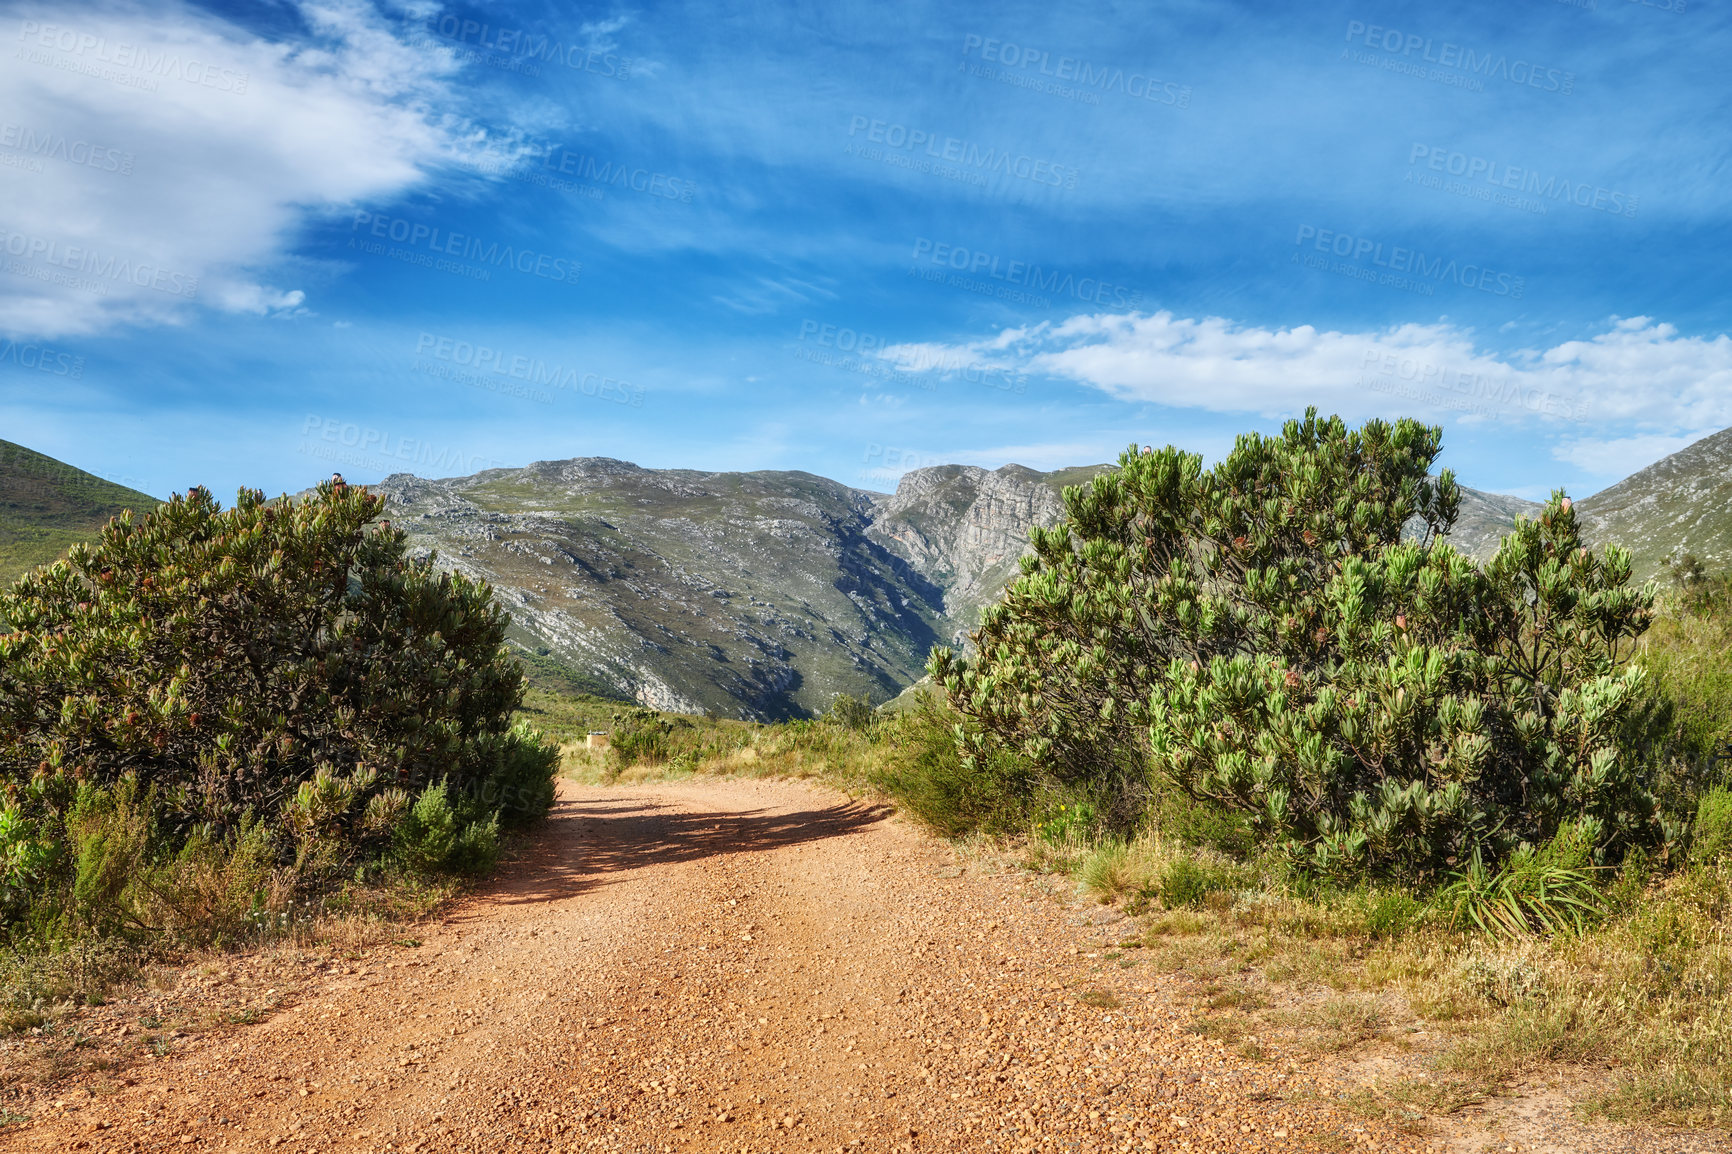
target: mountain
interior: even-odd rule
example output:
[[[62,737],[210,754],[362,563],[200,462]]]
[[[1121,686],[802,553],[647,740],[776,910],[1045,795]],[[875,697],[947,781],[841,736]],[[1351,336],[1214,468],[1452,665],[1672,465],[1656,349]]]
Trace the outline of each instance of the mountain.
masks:
[[[977,623],[980,609],[996,600],[1006,584],[1019,570],[1018,561],[1027,548],[1027,528],[1032,525],[1051,527],[1063,514],[1062,491],[1065,486],[1085,483],[1111,466],[1100,465],[1043,473],[1012,464],[991,472],[977,467],[950,465],[918,469],[902,476],[895,495],[874,497],[875,520],[868,535],[944,589],[946,617],[955,627],[949,640],[958,641]]]
[[[887,700],[919,677],[931,646],[958,640],[974,625],[979,607],[994,598],[1026,546],[1026,526],[1058,519],[1062,485],[1091,477],[1098,468],[1042,473],[1012,465],[996,470],[945,465],[905,474],[895,495],[872,493],[803,472],[714,473],[648,469],[608,458],[579,458],[438,481],[394,474],[379,486],[391,499],[389,514],[418,550],[437,549],[441,564],[490,581],[514,616],[513,640],[548,667],[562,667],[568,686],[630,697],[656,708],[769,719],[821,712],[838,691]]]
[[[1695,555],[1710,573],[1732,569],[1732,432],[1732,427],[1708,436],[1598,492],[1574,503],[1585,541],[1596,547],[1614,543],[1632,551],[1632,578],[1638,581],[1663,576],[1669,561],[1687,552]],[[1514,497],[1463,488],[1459,515],[1449,541],[1483,562],[1495,553],[1500,536],[1512,526],[1516,515],[1536,516],[1544,505]]]
[[[1456,548],[1483,563],[1496,554],[1501,538],[1512,529],[1517,516],[1534,517],[1544,506],[1538,503],[1511,496],[1480,491],[1459,485],[1460,499],[1457,518],[1446,540]]]
[[[491,582],[514,616],[513,635],[535,675],[577,690],[629,698],[660,709],[771,719],[821,712],[838,691],[886,701],[918,679],[933,644],[959,644],[1018,569],[1029,525],[1051,526],[1062,514],[1061,490],[1111,467],[1102,465],[1045,473],[1012,464],[996,470],[950,464],[905,473],[894,494],[873,493],[800,472],[713,473],[647,469],[611,458],[578,458],[437,481],[395,474],[379,486],[391,499],[390,514],[418,551],[437,550],[441,564]],[[1539,504],[1465,487],[1451,542],[1483,561],[1519,515],[1533,515]]]
[[[8,585],[30,568],[59,559],[74,542],[91,539],[110,518],[129,508],[140,513],[158,506],[158,498],[112,483],[57,460],[5,440],[0,440],[0,585]]]
[[[1030,525],[1053,525],[1062,513],[1061,490],[1111,468],[1101,465],[1044,473],[1011,464],[996,470],[952,464],[904,474],[894,494],[870,492],[807,473],[655,470],[608,458],[578,458],[437,481],[395,474],[378,486],[392,499],[388,512],[420,553],[436,549],[442,565],[491,582],[514,617],[512,637],[535,677],[568,689],[630,699],[661,709],[772,719],[822,712],[838,691],[886,701],[917,681],[933,644],[960,642],[1016,571]],[[1704,439],[1577,504],[1588,540],[1632,548],[1638,579],[1656,574],[1674,554],[1692,551],[1713,570],[1732,566],[1732,433],[1731,429]],[[0,581],[55,558],[124,508],[150,509],[157,501],[8,442],[0,441]],[[1484,561],[1517,516],[1537,514],[1540,504],[1464,487],[1451,543]]]
[[[1695,555],[1711,573],[1732,567],[1732,429],[1726,429],[1702,439],[1578,503],[1578,511],[1594,544],[1617,543],[1633,552],[1633,575],[1639,579],[1660,575],[1671,558],[1687,552]]]

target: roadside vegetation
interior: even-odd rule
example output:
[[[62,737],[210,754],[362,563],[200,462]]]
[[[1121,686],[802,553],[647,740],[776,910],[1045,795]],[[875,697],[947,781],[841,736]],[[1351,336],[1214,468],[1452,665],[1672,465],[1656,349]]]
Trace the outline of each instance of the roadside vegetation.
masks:
[[[952,837],[1018,836],[1025,865],[1073,877],[1084,891],[1135,916],[1122,949],[1201,982],[1201,1028],[1256,1056],[1270,1031],[1300,1025],[1312,1045],[1348,1051],[1371,1038],[1406,1046],[1408,1030],[1442,1033],[1441,1065],[1368,1097],[1365,1108],[1402,1119],[1476,1100],[1528,1074],[1574,1066],[1602,1071],[1587,1107],[1617,1119],[1725,1126],[1732,1120],[1732,875],[1728,740],[1732,735],[1732,656],[1725,583],[1684,558],[1668,590],[1631,584],[1627,553],[1583,547],[1570,500],[1559,492],[1536,519],[1520,521],[1484,566],[1440,541],[1456,513],[1454,479],[1431,474],[1440,432],[1408,421],[1352,429],[1310,416],[1275,437],[1247,436],[1213,469],[1176,450],[1126,453],[1117,471],[1066,491],[1067,521],[1034,534],[1022,575],[985,614],[970,657],[937,650],[931,667],[953,713],[953,754],[934,742],[921,759],[878,780],[927,825]]]
[[[1510,533],[1496,559],[1481,567],[1438,540],[1454,514],[1453,479],[1430,476],[1438,430],[1307,420],[1276,438],[1249,437],[1214,471],[1179,452],[1126,454],[1117,471],[1067,493],[1070,521],[1036,537],[1022,577],[986,615],[971,657],[937,652],[929,685],[874,713],[842,698],[824,720],[777,726],[666,716],[597,701],[583,723],[615,731],[610,751],[565,746],[568,772],[593,783],[712,774],[811,775],[851,790],[873,789],[967,852],[1039,874],[1123,914],[1102,964],[1180,973],[1196,994],[1197,1029],[1258,1060],[1274,1040],[1343,1058],[1369,1047],[1424,1055],[1358,1098],[1363,1111],[1410,1124],[1506,1090],[1527,1077],[1582,1076],[1584,1111],[1618,1120],[1726,1127],[1732,1120],[1732,791],[1732,611],[1726,583],[1684,558],[1664,587],[1631,585],[1626,554],[1584,549],[1564,495]]]
[[[501,648],[508,619],[486,588],[407,558],[403,534],[381,519],[384,499],[358,488],[327,485],[302,502],[243,491],[229,510],[198,489],[142,516],[123,515],[64,560],[29,573],[0,596],[0,1029],[39,1028],[60,1004],[101,999],[112,985],[165,958],[321,935],[353,938],[434,904],[465,879],[490,872],[508,832],[543,816],[551,803],[558,751],[513,716],[523,693],[522,670]]]
[[[1364,1111],[1409,1122],[1499,1093],[1531,1075],[1581,1074],[1585,1110],[1617,1120],[1728,1127],[1732,1109],[1732,582],[1683,557],[1661,585],[1632,585],[1626,552],[1584,548],[1569,498],[1559,493],[1482,565],[1446,545],[1458,498],[1450,474],[1432,475],[1440,432],[1408,421],[1355,428],[1311,415],[1274,437],[1247,436],[1214,468],[1176,450],[1126,452],[1116,470],[1066,490],[1067,521],[1045,532],[965,653],[934,652],[930,680],[885,707],[841,695],[823,717],[776,725],[662,713],[598,696],[525,687],[487,591],[410,561],[363,494],[327,491],[301,507],[245,499],[226,513],[195,493],[0,596],[1,723],[0,877],[16,1028],[54,999],[92,996],[139,951],[265,941],[309,915],[376,920],[430,907],[496,860],[502,833],[547,811],[553,771],[593,786],[719,775],[808,778],[885,799],[963,851],[1047,877],[1062,896],[1099,902],[1113,946],[1099,964],[1178,973],[1196,994],[1196,1028],[1256,1061],[1293,1046],[1349,1057],[1368,1046],[1422,1054],[1358,1101]]]

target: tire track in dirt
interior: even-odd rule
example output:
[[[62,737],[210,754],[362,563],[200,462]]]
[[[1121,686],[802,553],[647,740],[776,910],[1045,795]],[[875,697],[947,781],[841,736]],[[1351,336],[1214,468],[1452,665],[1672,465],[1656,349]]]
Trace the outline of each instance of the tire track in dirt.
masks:
[[[138,1083],[94,1099],[73,1086],[60,1097],[75,1104],[8,1133],[9,1148],[32,1150],[526,1151],[1263,1150],[1368,1148],[1426,1150],[1426,1140],[1368,1122],[1333,1103],[1333,1083],[1277,1062],[1249,1062],[1186,1030],[1192,1015],[1165,992],[1164,979],[1106,966],[1084,951],[1082,935],[1014,876],[965,875],[948,849],[865,803],[797,782],[712,781],[599,789],[561,783],[558,805],[529,852],[483,894],[464,901],[395,964],[342,975],[259,1026],[204,1038],[133,1073]]]

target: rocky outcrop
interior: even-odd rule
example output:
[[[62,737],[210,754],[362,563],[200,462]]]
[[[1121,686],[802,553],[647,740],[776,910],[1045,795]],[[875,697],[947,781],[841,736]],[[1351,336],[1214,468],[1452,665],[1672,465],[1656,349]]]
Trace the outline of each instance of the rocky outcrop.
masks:
[[[903,476],[895,494],[875,500],[870,535],[944,590],[944,613],[953,626],[952,640],[959,642],[976,623],[980,608],[996,599],[1008,580],[1017,572],[1019,558],[1026,550],[1030,525],[1051,526],[1063,515],[1060,487],[1048,482],[1048,475],[1014,465],[991,471],[971,466],[949,465],[916,470]]]
[[[895,495],[875,494],[798,472],[715,473],[647,469],[613,459],[580,457],[441,481],[396,474],[383,482],[393,517],[419,551],[436,553],[440,565],[490,582],[514,617],[512,640],[589,684],[660,709],[771,719],[820,712],[839,691],[885,701],[919,678],[932,645],[959,641],[1016,568],[1030,523],[1052,524],[1060,514],[1059,485],[1072,475],[948,466],[907,474]]]
[[[1496,553],[1503,536],[1512,530],[1517,516],[1534,517],[1543,506],[1534,502],[1511,496],[1484,492],[1461,486],[1457,518],[1447,539],[1454,547],[1483,563]]]
[[[1732,428],[1705,437],[1580,502],[1579,510],[1589,536],[1597,543],[1616,543],[1632,551],[1633,573],[1638,579],[1664,575],[1669,563],[1687,553],[1696,556],[1712,574],[1732,570]]]

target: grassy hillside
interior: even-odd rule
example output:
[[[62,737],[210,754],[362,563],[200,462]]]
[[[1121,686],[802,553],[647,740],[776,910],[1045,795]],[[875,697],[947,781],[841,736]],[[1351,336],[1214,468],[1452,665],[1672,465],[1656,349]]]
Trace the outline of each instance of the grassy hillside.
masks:
[[[0,582],[8,584],[31,568],[57,560],[73,543],[91,538],[111,518],[127,508],[142,512],[159,504],[158,498],[112,483],[47,456],[0,439]]]

